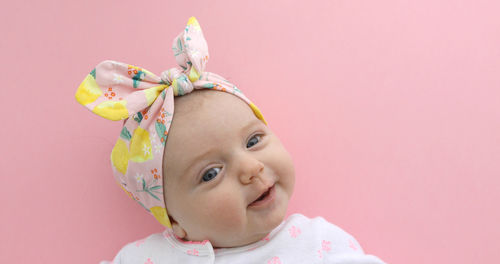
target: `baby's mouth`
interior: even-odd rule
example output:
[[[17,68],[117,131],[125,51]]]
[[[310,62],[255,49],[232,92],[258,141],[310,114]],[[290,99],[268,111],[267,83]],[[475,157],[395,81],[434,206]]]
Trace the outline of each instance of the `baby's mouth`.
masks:
[[[269,188],[260,196],[254,201],[248,205],[251,206],[257,204],[261,201],[265,199],[269,196],[271,189],[276,185],[272,184],[274,185]]]

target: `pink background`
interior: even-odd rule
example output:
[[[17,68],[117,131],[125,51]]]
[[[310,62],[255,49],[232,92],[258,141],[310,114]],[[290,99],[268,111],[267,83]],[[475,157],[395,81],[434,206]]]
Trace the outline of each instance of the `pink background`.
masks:
[[[176,65],[171,49],[172,40],[182,30],[190,16],[197,16],[208,42],[211,57],[207,70],[218,73],[237,84],[260,108],[294,158],[297,175],[296,188],[288,213],[299,212],[311,217],[320,215],[354,235],[367,252],[378,256],[388,263],[493,263],[499,260],[500,214],[500,36],[499,2],[490,1],[282,1],[66,1],[9,1],[2,4],[0,16],[3,93],[0,97],[2,120],[1,172],[0,263],[93,263],[113,257],[124,244],[162,230],[161,226],[118,188],[112,177],[109,156],[122,124],[101,119],[76,103],[74,95],[79,84],[93,67],[103,60],[110,59],[137,65],[158,73]]]

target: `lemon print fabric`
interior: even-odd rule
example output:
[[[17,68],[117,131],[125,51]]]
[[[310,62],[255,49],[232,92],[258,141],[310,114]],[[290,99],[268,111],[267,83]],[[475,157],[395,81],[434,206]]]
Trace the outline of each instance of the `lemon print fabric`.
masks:
[[[84,80],[80,85],[75,95],[76,100],[82,105],[86,105],[95,101],[102,95],[102,92],[95,80],[94,75],[93,77],[92,72],[95,72],[95,68]]]
[[[140,127],[137,127],[131,139],[130,144],[130,160],[137,162],[144,162],[153,158],[151,140],[148,131],[147,131]]]
[[[126,174],[128,165],[129,155],[127,144],[125,141],[119,138],[115,144],[115,145],[112,150],[111,156],[111,160],[113,165],[117,170],[123,174]]]
[[[106,101],[101,103],[95,107],[92,111],[100,116],[113,121],[121,120],[127,118],[129,115],[128,111],[126,107],[127,102],[124,100],[120,100],[122,101]]]
[[[94,113],[104,118],[115,121],[127,119],[131,115],[150,106],[156,99],[162,91],[169,87],[163,84],[161,78],[147,70],[136,66],[116,61],[107,60],[102,62],[93,69],[80,84],[75,95],[77,102],[86,107]]]
[[[155,206],[151,208],[150,209],[151,212],[158,222],[159,222],[164,226],[171,228],[171,224],[169,220],[167,212],[165,208],[159,206]]]
[[[148,106],[152,104],[156,99],[160,93],[168,87],[167,85],[162,85],[153,87],[150,88],[145,90],[145,94],[147,101]]]
[[[126,127],[123,127],[121,132],[120,137],[115,144],[112,151],[111,155],[111,159],[112,163],[117,170],[123,174],[126,174],[129,160],[139,163],[147,161],[153,159],[153,155],[152,150],[153,148],[148,131],[145,130],[139,126],[135,130],[132,136],[130,136],[130,133]],[[130,149],[126,146],[130,144]],[[129,144],[124,140],[130,141]]]

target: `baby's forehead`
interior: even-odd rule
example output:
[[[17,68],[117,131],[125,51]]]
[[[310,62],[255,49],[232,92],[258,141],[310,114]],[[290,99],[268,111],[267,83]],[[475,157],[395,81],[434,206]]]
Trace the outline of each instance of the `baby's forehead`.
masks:
[[[190,112],[202,106],[205,102],[215,98],[219,97],[221,92],[216,92],[205,89],[203,90],[194,90],[193,92],[180,96],[174,97],[174,106],[175,114],[174,118],[188,112]]]
[[[219,134],[229,134],[241,129],[244,126],[251,122],[260,121],[255,115],[252,109],[246,102],[235,95],[225,92],[209,90],[200,90],[186,95],[175,98],[173,118],[169,128],[166,145],[168,146],[188,143],[194,138],[206,138],[212,136],[216,136]],[[178,142],[177,138],[186,142]]]
[[[242,121],[248,120],[257,118],[256,117],[247,102],[235,95],[226,92],[204,89],[202,90],[196,90],[186,95],[180,96],[174,98],[174,113],[171,128],[173,130],[179,129],[183,125],[187,125],[183,127],[189,127],[193,124],[203,122],[207,122],[225,119],[232,117]]]

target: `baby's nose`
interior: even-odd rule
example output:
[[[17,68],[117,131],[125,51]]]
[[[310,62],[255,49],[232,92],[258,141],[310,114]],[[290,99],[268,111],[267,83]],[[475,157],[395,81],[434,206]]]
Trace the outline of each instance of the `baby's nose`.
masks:
[[[240,181],[244,184],[248,184],[255,180],[261,177],[264,168],[264,164],[260,161],[255,158],[248,155],[245,155],[240,161],[238,165],[239,172],[238,170]]]

